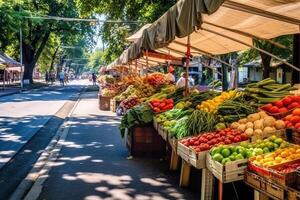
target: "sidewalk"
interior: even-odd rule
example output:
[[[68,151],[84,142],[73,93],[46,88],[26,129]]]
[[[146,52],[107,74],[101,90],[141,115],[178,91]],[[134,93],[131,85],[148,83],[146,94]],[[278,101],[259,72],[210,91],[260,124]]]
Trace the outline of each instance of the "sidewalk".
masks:
[[[0,88],[0,97],[6,96],[9,95],[15,94],[20,92],[20,88],[14,87],[8,87],[6,88]]]
[[[73,114],[72,125],[69,131],[68,136],[57,160],[52,164],[52,168],[39,198],[41,200],[89,200],[112,199],[124,200],[131,199],[177,199],[186,199],[191,200],[200,198],[194,196],[187,190],[178,187],[178,180],[172,176],[169,176],[163,173],[167,167],[166,163],[162,162],[157,159],[127,159],[128,153],[123,140],[121,139],[118,128],[120,119],[110,112],[99,111],[96,92],[84,94]]]

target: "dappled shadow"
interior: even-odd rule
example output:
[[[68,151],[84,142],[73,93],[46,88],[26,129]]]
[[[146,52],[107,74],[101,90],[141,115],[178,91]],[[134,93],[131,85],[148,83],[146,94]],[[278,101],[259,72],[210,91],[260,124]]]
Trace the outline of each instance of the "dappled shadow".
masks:
[[[62,199],[70,199],[74,200],[79,199],[89,200],[106,199],[118,199],[122,200],[131,199],[200,199],[188,191],[177,186],[178,182],[177,178],[163,173],[166,169],[166,163],[157,159],[139,159],[127,160],[128,152],[125,146],[125,142],[121,138],[118,129],[119,121],[119,117],[100,115],[89,115],[87,116],[76,116],[70,124],[71,127],[67,138],[63,143],[63,148],[60,156],[56,161],[51,163],[53,167],[45,184],[41,195],[39,199],[57,200]]]
[[[28,116],[20,118],[0,117],[0,169],[27,143],[47,122],[52,116],[47,115],[43,116]]]

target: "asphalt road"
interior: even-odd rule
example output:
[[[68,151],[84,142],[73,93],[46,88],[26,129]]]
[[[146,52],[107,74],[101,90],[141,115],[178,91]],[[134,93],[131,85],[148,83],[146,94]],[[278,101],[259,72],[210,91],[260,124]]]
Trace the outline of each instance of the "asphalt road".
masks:
[[[31,169],[34,164],[43,150],[48,144],[65,118],[73,107],[77,99],[80,92],[85,86],[86,82],[84,81],[71,82],[68,86],[62,87],[56,85],[30,91],[19,94],[12,95],[0,98],[0,199],[7,199],[14,190]]]

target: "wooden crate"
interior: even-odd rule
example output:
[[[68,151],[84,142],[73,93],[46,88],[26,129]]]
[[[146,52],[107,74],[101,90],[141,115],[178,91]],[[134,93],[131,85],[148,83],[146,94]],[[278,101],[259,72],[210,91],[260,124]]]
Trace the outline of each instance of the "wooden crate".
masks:
[[[284,188],[281,187],[273,183],[269,182],[267,182],[266,185],[266,192],[268,195],[269,196],[275,199],[284,200],[285,198],[285,192]]]
[[[244,182],[252,187],[257,190],[265,190],[266,188],[266,184],[260,176],[254,173],[250,172],[246,170],[245,172],[244,181]]]
[[[293,188],[288,188],[287,192],[289,193],[287,193],[288,197],[287,199],[290,200],[300,200],[300,191],[297,190]]]
[[[218,162],[213,160],[211,155],[208,152],[206,156],[207,156],[208,164],[211,166],[208,167],[212,172],[217,179],[224,183],[235,182],[233,181],[243,180],[244,178],[244,172],[247,167],[247,164],[248,160],[246,159],[234,161],[227,163],[224,165]]]
[[[128,135],[128,137],[127,141],[128,145],[127,145],[132,156],[152,156],[156,157],[157,156],[161,156],[165,154],[165,143],[162,139],[157,133],[153,126],[151,125],[147,126],[137,126],[132,129]]]
[[[198,153],[194,150],[193,149],[186,146],[179,142],[178,141],[177,150],[177,154],[188,163],[194,167],[198,169],[201,169],[206,168],[206,153],[208,152],[204,152]]]
[[[109,111],[110,109],[110,103],[111,97],[105,97],[99,94],[98,93],[99,103],[99,109],[105,111]]]
[[[168,139],[168,135],[167,131],[164,130],[163,127],[164,126],[158,125],[158,133],[166,142]]]

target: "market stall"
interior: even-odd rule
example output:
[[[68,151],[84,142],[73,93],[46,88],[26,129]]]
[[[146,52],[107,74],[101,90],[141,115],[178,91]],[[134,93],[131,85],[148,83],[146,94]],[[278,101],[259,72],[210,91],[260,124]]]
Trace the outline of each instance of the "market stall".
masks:
[[[130,137],[129,143],[132,144],[142,136],[141,143],[137,151],[131,151],[134,145],[130,145],[130,152],[151,152],[152,146],[146,146],[147,136],[140,133],[152,126],[156,131],[151,131],[152,136],[148,143],[154,143],[153,135],[160,135],[165,142],[166,147],[171,149],[170,169],[176,169],[181,166],[180,186],[185,186],[189,184],[190,168],[202,170],[202,178],[201,199],[212,199],[214,179],[218,179],[218,196],[221,200],[223,196],[223,184],[230,183],[243,180],[254,189],[256,200],[263,193],[275,199],[295,199],[300,196],[297,187],[297,169],[299,165],[299,137],[300,119],[299,114],[300,101],[299,97],[293,95],[297,89],[288,84],[279,84],[270,78],[254,84],[249,84],[244,91],[234,90],[226,92],[204,91],[197,91],[189,90],[187,86],[171,90],[172,86],[163,84],[159,87],[155,86],[152,95],[148,93],[144,97],[136,96],[134,100],[126,101],[132,97],[126,97],[122,100],[129,104],[121,123],[121,132],[123,136]],[[210,4],[198,0],[189,1],[181,0],[159,19],[151,25],[143,28],[135,38],[133,44],[116,60],[114,65],[133,63],[148,67],[162,63],[163,61],[149,59],[149,52],[153,51],[177,58],[186,57],[185,67],[188,73],[190,55],[205,55],[225,65],[230,65],[215,56],[218,55],[253,48],[274,58],[299,72],[297,67],[278,57],[259,48],[253,46],[253,39],[262,39],[284,49],[284,46],[269,39],[286,34],[299,33],[300,15],[300,2],[272,1],[214,1]],[[165,56],[162,60],[169,61]],[[157,154],[157,150],[151,153]]]

